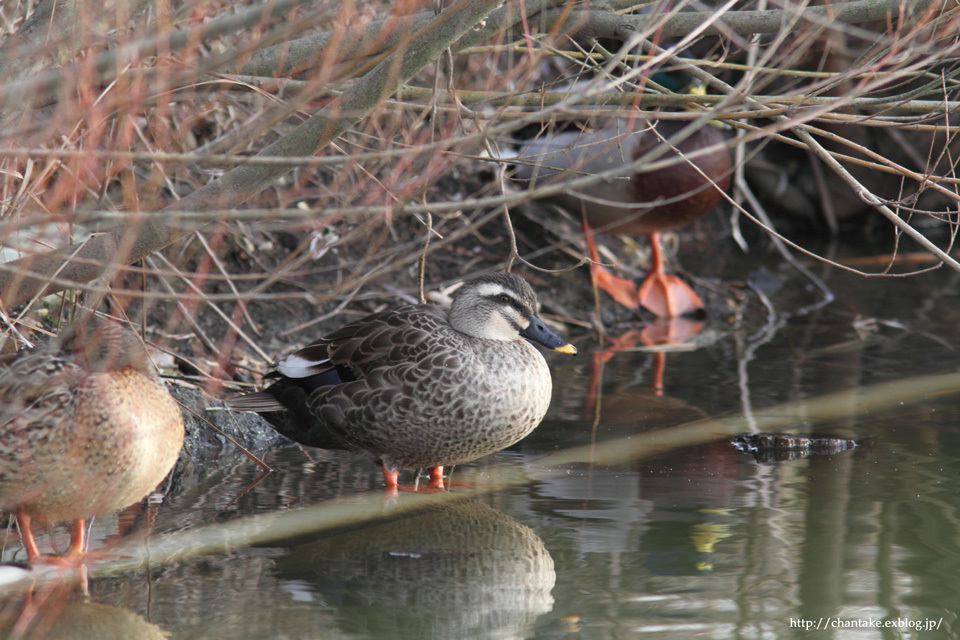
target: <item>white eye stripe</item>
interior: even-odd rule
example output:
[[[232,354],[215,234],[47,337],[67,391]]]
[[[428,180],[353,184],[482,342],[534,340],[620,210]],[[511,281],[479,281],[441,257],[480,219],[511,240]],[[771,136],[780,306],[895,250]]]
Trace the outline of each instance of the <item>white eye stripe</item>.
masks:
[[[497,283],[491,283],[484,283],[478,286],[476,290],[477,294],[481,297],[496,297],[502,295],[508,295],[512,300],[513,296],[503,286]]]

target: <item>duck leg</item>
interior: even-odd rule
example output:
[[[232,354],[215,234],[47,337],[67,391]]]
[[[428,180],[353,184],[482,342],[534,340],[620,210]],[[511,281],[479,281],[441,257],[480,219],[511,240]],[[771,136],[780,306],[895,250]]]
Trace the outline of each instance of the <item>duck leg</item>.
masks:
[[[443,475],[444,469],[443,465],[429,468],[429,483],[424,487],[405,485],[399,485],[398,480],[399,470],[390,471],[384,466],[383,471],[386,482],[386,491],[387,497],[398,497],[400,491],[430,493],[441,491],[454,487],[476,488],[478,484],[464,481],[444,481]]]
[[[17,511],[17,517],[23,543],[27,556],[27,560],[28,564],[32,564],[41,557],[39,550],[32,532],[31,518],[23,513],[19,508]]]
[[[644,280],[639,289],[639,303],[659,317],[675,317],[703,309],[703,303],[697,294],[685,283],[675,276],[667,275],[664,268],[659,233],[653,233],[648,236],[651,247],[651,266]]]
[[[392,471],[388,470],[386,466],[383,466],[382,469],[386,484],[387,490],[395,490],[399,486],[398,483],[399,470],[397,469]]]
[[[385,498],[390,499],[399,498],[399,486],[398,482],[399,470],[397,469],[392,471],[388,470],[386,466],[383,466],[382,469],[386,484],[385,491]]]
[[[607,292],[615,301],[624,306],[634,310],[639,308],[640,302],[635,284],[630,280],[618,277],[612,274],[599,264],[600,260],[595,244],[593,230],[584,219],[582,226],[588,254],[591,261],[590,266],[591,279],[595,286]]]
[[[82,519],[77,519],[72,522],[71,541],[64,557],[66,559],[78,559],[84,556],[86,544],[86,522]]]
[[[382,468],[386,484],[386,491],[389,496],[397,496],[400,490],[404,491],[417,492],[417,491],[430,492],[439,490],[443,491],[445,487],[443,477],[443,466],[433,467],[429,469],[429,482],[426,488],[420,489],[413,486],[402,486],[398,484],[399,470],[390,471],[385,466]]]
[[[427,487],[444,490],[443,471],[443,466],[438,466],[429,469],[429,476],[430,480]]]
[[[23,543],[27,556],[27,562],[32,565],[38,562],[68,566],[78,566],[83,558],[86,542],[86,528],[84,519],[73,520],[71,531],[71,541],[65,556],[41,555],[32,531],[32,519],[18,509],[17,515]]]

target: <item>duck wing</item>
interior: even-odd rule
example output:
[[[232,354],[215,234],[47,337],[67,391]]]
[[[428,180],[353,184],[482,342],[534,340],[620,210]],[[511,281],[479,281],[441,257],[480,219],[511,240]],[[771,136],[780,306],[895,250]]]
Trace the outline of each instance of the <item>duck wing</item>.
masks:
[[[227,406],[235,410],[266,412],[291,410],[304,404],[307,397],[317,389],[363,380],[386,367],[396,367],[399,363],[415,362],[432,348],[431,336],[435,336],[447,325],[446,312],[436,305],[405,305],[394,309],[373,314],[346,325],[283,358],[274,365],[274,370],[263,377],[278,380],[264,391],[230,398],[226,402]]]

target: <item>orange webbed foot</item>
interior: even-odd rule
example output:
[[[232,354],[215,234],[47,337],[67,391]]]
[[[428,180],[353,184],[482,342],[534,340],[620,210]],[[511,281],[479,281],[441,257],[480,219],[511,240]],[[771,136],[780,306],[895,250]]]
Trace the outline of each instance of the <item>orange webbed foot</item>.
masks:
[[[28,564],[32,566],[45,566],[66,569],[76,569],[81,568],[88,564],[103,561],[112,561],[130,557],[123,554],[106,551],[69,551],[62,555],[55,555],[41,554],[28,559]]]
[[[659,233],[654,233],[649,236],[651,251],[651,264],[649,272],[640,287],[638,293],[640,304],[661,318],[672,318],[695,312],[705,308],[700,298],[688,285],[678,278],[665,273]]]
[[[85,519],[78,519],[73,521],[71,527],[71,542],[64,555],[55,555],[41,554],[32,531],[32,518],[18,508],[18,521],[25,550],[27,555],[27,563],[32,566],[43,565],[72,569],[80,567],[88,559],[93,558],[85,552],[86,542]]]
[[[666,318],[676,317],[702,310],[704,306],[699,296],[685,283],[677,277],[658,272],[651,272],[639,287],[639,300],[641,305],[659,317]]]
[[[30,566],[48,566],[66,569],[77,569],[89,560],[96,558],[84,554],[52,555],[43,554],[30,558],[28,562]]]
[[[425,486],[413,485],[401,485],[397,482],[399,473],[398,471],[393,471],[383,470],[387,485],[386,492],[388,498],[393,498],[398,497],[400,491],[416,493],[434,493],[448,490],[452,487],[476,488],[477,484],[469,482],[444,480],[443,475],[443,466],[429,468],[429,481]]]
[[[398,497],[400,491],[420,493],[428,493],[441,491],[445,490],[443,479],[443,466],[430,468],[430,481],[424,488],[417,485],[400,485],[398,482],[399,474],[399,470],[395,470],[391,471],[384,467],[383,472],[386,483],[386,495],[389,499]]]
[[[596,287],[607,292],[618,304],[633,310],[637,310],[641,303],[636,286],[633,281],[615,276],[605,269],[595,264],[591,264],[591,276]]]
[[[429,482],[425,487],[421,487],[417,484],[410,486],[397,486],[398,490],[411,492],[428,493],[438,492],[446,490],[443,478],[443,466],[429,468]]]

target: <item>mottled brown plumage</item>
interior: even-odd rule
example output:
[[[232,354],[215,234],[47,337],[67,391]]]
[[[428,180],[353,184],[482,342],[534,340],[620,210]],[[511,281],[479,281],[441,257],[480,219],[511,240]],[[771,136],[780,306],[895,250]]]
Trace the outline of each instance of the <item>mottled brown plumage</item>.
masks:
[[[17,511],[30,562],[38,557],[29,526],[30,519],[46,521],[78,520],[123,508],[138,501],[158,485],[176,462],[185,434],[179,407],[156,375],[137,336],[111,322],[68,331],[49,345],[20,352],[0,373],[0,509]],[[70,554],[79,555],[83,542],[73,537]]]
[[[541,354],[524,337],[565,353],[576,353],[574,348],[549,331],[535,315],[536,296],[525,280],[512,274],[485,275],[465,283],[454,297],[450,312],[436,305],[408,305],[368,316],[340,329],[283,359],[272,376],[280,379],[263,392],[230,399],[230,407],[261,412],[283,434],[303,444],[327,448],[351,448],[367,451],[383,464],[387,478],[399,468],[440,467],[472,460],[502,449],[523,438],[539,424],[549,405],[552,387],[549,369]]]

